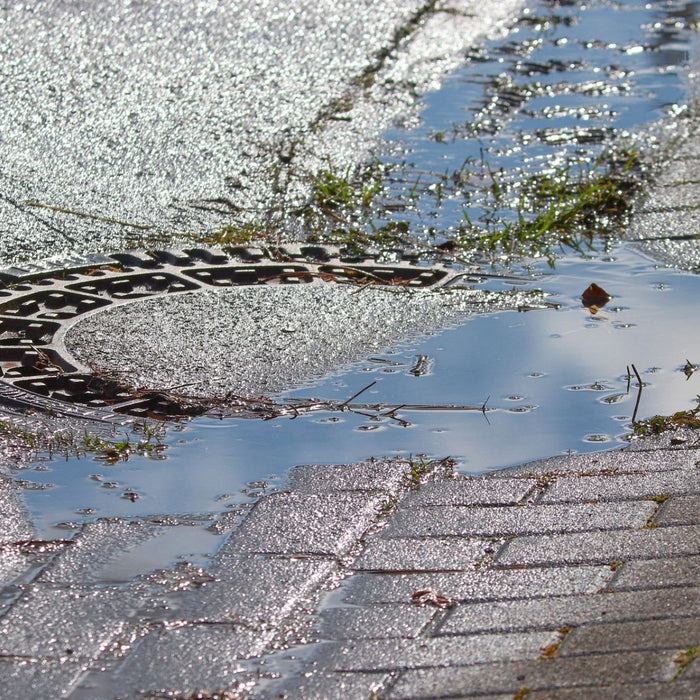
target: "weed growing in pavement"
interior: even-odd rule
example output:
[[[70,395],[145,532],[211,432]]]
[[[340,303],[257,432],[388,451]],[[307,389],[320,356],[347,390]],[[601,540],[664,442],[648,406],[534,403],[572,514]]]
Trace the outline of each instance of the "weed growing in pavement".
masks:
[[[669,416],[656,415],[650,418],[637,422],[634,428],[634,434],[642,437],[654,435],[658,435],[664,432],[683,428],[700,429],[700,394],[696,399],[697,404],[695,408],[689,410],[679,411]]]
[[[229,225],[203,238],[202,242],[211,245],[225,246],[230,245],[245,245],[267,239],[271,236],[267,227],[256,222],[248,222],[239,226],[235,225]]]
[[[68,457],[79,457],[92,456],[111,465],[119,461],[127,461],[131,455],[145,456],[159,459],[166,446],[162,441],[164,430],[163,426],[146,423],[133,426],[130,434],[125,434],[123,439],[112,439],[91,435],[86,432],[81,435],[70,429],[50,430],[32,430],[14,425],[11,421],[0,421],[0,438],[13,448],[35,454],[40,452]]]
[[[407,474],[409,483],[413,486],[418,486],[426,480],[429,476],[441,474],[446,475],[451,474],[454,466],[454,461],[450,458],[435,460],[426,459],[424,455],[418,455],[416,459],[409,458],[409,470]]]
[[[630,215],[632,201],[643,181],[639,155],[634,149],[599,157],[589,168],[579,164],[569,164],[552,171],[529,176],[521,183],[501,181],[498,175],[489,171],[490,184],[486,189],[485,215],[477,222],[472,222],[466,206],[463,211],[464,218],[453,239],[458,248],[468,253],[484,255],[491,258],[510,259],[523,256],[548,258],[553,265],[555,249],[564,245],[580,251],[592,246],[595,237],[605,238],[623,231]]]
[[[407,243],[408,221],[390,221],[380,226],[374,224],[373,220],[378,206],[378,200],[383,191],[383,172],[376,162],[355,173],[349,169],[340,173],[329,163],[327,168],[322,169],[312,177],[310,202],[300,211],[308,242],[337,245],[343,247],[350,253],[359,253],[369,249],[383,249]]]
[[[673,661],[679,666],[672,680],[675,681],[680,677],[687,666],[694,660],[700,657],[700,645],[697,645],[680,652]]]
[[[447,252],[466,259],[507,263],[523,257],[545,258],[553,265],[557,250],[563,247],[584,251],[592,247],[596,239],[605,239],[623,232],[630,216],[633,200],[644,182],[644,169],[638,152],[632,148],[610,150],[591,163],[581,159],[537,174],[507,173],[492,170],[487,163],[465,163],[458,172],[445,174],[423,188],[418,181],[402,202],[386,201],[383,180],[387,175],[376,163],[357,173],[335,171],[329,164],[312,178],[310,201],[301,213],[308,242],[338,245],[351,252],[382,251],[400,246],[423,249],[427,255]],[[413,202],[427,193],[433,198],[436,208],[446,199],[463,198],[462,221],[449,231],[431,230],[427,241],[424,233],[412,232],[410,222],[387,214],[411,208]],[[475,206],[479,212],[478,219],[471,218]]]

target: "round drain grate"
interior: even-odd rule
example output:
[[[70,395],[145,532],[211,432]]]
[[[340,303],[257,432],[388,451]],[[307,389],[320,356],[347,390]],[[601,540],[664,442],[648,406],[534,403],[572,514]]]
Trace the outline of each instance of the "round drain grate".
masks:
[[[98,376],[73,358],[61,340],[67,329],[80,318],[108,307],[162,295],[248,285],[301,285],[339,283],[363,285],[400,285],[413,288],[440,288],[468,275],[481,275],[476,271],[454,270],[443,264],[426,267],[414,256],[399,254],[396,264],[385,265],[370,257],[348,258],[331,247],[296,245],[267,250],[245,247],[221,249],[192,248],[183,250],[133,251],[67,261],[55,268],[36,266],[0,270],[0,281],[5,285],[0,291],[0,399],[45,407],[49,401],[53,410],[86,418],[96,418],[119,421],[128,417],[159,419],[198,415],[209,409],[200,402],[188,402],[157,392],[140,392],[114,379]]]

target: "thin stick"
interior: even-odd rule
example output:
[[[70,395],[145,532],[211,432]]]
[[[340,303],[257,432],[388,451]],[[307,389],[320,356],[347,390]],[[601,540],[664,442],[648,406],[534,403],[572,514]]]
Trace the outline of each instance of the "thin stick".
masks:
[[[65,208],[46,204],[37,201],[29,200],[25,200],[23,204],[33,207],[38,207],[62,213],[68,214],[99,221],[135,228],[141,230],[151,230],[156,227],[152,225],[137,224],[116,219]]]
[[[638,387],[639,389],[632,418],[633,425],[637,424],[636,423],[636,418],[641,398],[642,393],[643,383],[639,374],[634,364],[631,365],[638,381]]]
[[[356,393],[341,404],[340,403],[340,408],[346,407],[352,400],[356,398],[377,383],[377,380],[375,380]]]
[[[626,393],[629,393],[631,380],[631,376],[630,367],[626,365],[627,375],[627,384]]]

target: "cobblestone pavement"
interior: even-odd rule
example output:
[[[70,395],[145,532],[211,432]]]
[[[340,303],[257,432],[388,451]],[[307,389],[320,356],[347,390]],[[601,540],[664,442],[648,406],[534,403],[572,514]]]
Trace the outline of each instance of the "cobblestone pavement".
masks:
[[[71,540],[35,542],[12,481],[2,488],[3,539],[0,560],[3,589],[0,629],[0,696],[45,698],[186,697],[218,691],[270,698],[407,697],[578,697],[691,698],[700,690],[700,589],[696,584],[700,569],[700,476],[697,435],[675,433],[673,442],[638,443],[623,451],[551,459],[485,478],[457,477],[442,463],[417,486],[415,465],[401,461],[295,468],[286,491],[263,496],[239,523],[179,517],[100,521],[87,525]],[[203,526],[227,538],[206,569],[185,564],[123,581],[118,577],[119,561],[176,529]]]
[[[700,565],[700,476],[694,444],[678,449],[635,449],[598,455],[553,459],[483,479],[438,479],[406,494],[381,530],[366,538],[364,549],[349,566],[350,575],[333,591],[324,595],[314,621],[320,639],[297,676],[267,688],[264,697],[369,697],[373,691],[390,698],[467,697],[611,697],[667,698],[696,697],[699,690],[700,592],[696,581]],[[418,606],[412,596],[429,588],[450,601],[449,607]]]

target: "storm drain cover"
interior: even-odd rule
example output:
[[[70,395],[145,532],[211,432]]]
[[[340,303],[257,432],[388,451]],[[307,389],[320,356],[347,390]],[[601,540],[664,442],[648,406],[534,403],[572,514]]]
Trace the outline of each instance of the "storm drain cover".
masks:
[[[270,250],[240,247],[223,250],[195,249],[121,253],[75,261],[57,270],[15,268],[0,272],[5,287],[0,292],[0,393],[6,400],[47,401],[74,407],[84,417],[111,415],[157,419],[198,414],[252,397],[282,391],[386,348],[393,343],[454,322],[479,309],[531,307],[541,303],[541,292],[529,291],[496,294],[472,289],[479,273],[442,265],[427,266],[409,255],[387,266],[370,257],[344,258],[337,249],[317,246],[290,246]]]

